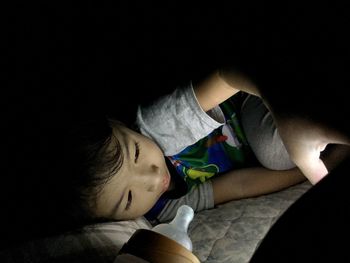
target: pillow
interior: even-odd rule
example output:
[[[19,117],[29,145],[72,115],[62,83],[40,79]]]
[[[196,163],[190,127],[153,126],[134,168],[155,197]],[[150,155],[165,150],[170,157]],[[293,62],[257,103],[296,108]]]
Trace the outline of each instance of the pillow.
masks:
[[[61,262],[68,262],[72,263],[77,262],[113,262],[122,246],[132,235],[139,228],[150,229],[152,225],[143,217],[133,220],[103,223],[84,227],[81,231],[77,231],[52,237],[44,238],[29,242],[15,248],[0,251],[0,262],[7,262],[11,263],[24,262],[52,262],[56,263]]]

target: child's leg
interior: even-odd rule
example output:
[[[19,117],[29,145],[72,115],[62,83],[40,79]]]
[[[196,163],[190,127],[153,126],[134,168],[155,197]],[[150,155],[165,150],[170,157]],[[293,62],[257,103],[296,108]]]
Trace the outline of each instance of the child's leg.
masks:
[[[249,94],[243,102],[241,108],[241,122],[249,144],[256,157],[262,166],[274,170],[287,170],[295,167],[295,164],[291,160],[287,151],[278,133],[271,114],[263,103],[261,99]]]
[[[255,96],[249,95],[243,102],[241,108],[241,122],[248,141],[254,153],[262,166],[274,170],[288,170],[296,166],[291,160],[287,151],[278,133],[271,114],[263,103],[261,99]],[[324,162],[329,172],[333,170],[339,163],[350,156],[350,146],[337,144],[329,144],[326,149],[322,153],[321,158]]]

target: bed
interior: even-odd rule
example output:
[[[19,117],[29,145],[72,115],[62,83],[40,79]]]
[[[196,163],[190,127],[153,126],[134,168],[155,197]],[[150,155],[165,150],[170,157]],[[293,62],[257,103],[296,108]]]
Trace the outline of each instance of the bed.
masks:
[[[272,225],[289,206],[312,186],[308,181],[278,192],[258,197],[229,202],[218,206],[216,208],[196,213],[194,218],[189,227],[189,235],[193,243],[193,252],[202,263],[241,263],[248,262],[261,241]],[[69,233],[62,235],[33,241],[12,249],[5,250],[0,252],[0,262],[7,262],[11,263],[18,262],[113,262],[119,250],[136,230],[142,228],[148,229],[152,226],[142,217],[135,220],[105,223],[86,227],[82,231]]]
[[[244,199],[230,202],[220,205],[214,209],[200,212],[196,215],[189,228],[189,233],[193,243],[193,250],[202,263],[243,263],[248,262],[255,250],[266,234],[272,225],[287,208],[297,199],[311,187],[309,181],[279,192],[254,198]]]

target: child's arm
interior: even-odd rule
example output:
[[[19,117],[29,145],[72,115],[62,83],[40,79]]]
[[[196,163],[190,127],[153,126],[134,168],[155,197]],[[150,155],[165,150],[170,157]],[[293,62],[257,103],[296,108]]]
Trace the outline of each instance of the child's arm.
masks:
[[[256,167],[245,169],[233,170],[223,175],[213,178],[212,181],[214,200],[215,205],[229,201],[239,199],[257,196],[278,191],[306,180],[306,178],[297,167],[289,170],[280,171],[276,170],[271,170],[261,167]]]
[[[242,74],[237,71],[230,70],[232,71],[217,70],[205,79],[193,84],[195,94],[198,101],[203,110],[207,111],[213,108],[237,93],[237,92],[242,91],[255,95],[259,96],[259,92],[254,83]]]
[[[224,175],[217,177],[212,180],[214,196],[214,203],[217,204],[236,199],[251,197],[278,191],[306,180],[305,176],[296,168],[285,171],[279,171],[271,170],[261,167],[257,167],[230,171]],[[259,92],[254,83],[237,71],[218,70],[202,81],[193,86],[198,102],[204,111],[208,111],[238,92],[242,91],[259,96]]]
[[[212,183],[214,199],[214,203],[218,204],[232,200],[257,196],[278,191],[306,180],[306,178],[299,168],[296,167],[289,170],[272,170],[262,167],[256,167],[252,168],[249,168],[234,170],[212,179]],[[350,147],[343,145],[332,145],[332,147],[322,155],[322,160],[326,165],[328,170],[332,170],[347,158],[350,156]]]
[[[208,111],[235,94],[240,91],[246,92],[261,97],[272,114],[280,136],[289,154],[291,159],[300,169],[313,185],[324,177],[330,171],[319,157],[321,153],[328,144],[338,144],[350,146],[350,136],[343,131],[339,131],[330,124],[313,121],[312,118],[308,117],[307,110],[313,112],[313,104],[310,102],[306,112],[302,113],[291,106],[291,98],[299,99],[295,95],[296,91],[292,89],[284,89],[282,97],[274,95],[273,89],[257,87],[255,83],[238,71],[230,69],[223,69],[215,72],[206,79],[194,85],[194,90],[198,101],[204,111]],[[298,105],[298,101],[292,100],[294,105]]]

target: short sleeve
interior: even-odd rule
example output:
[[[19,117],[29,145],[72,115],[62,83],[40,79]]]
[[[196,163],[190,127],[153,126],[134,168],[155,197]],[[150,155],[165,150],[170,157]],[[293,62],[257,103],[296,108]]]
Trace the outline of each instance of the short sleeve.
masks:
[[[139,107],[137,113],[136,123],[139,128],[141,133],[153,139],[163,151],[166,156],[174,155],[180,152],[188,146],[194,144],[217,128],[224,124],[225,120],[224,114],[218,106],[207,112],[203,111],[196,98],[192,84],[185,87],[178,88],[172,93],[160,98],[151,105],[147,107]]]
[[[175,217],[177,210],[180,206],[185,204],[191,207],[196,212],[204,210],[214,208],[214,197],[212,185],[211,181],[207,181],[195,187],[187,194],[179,199],[169,200],[163,209],[157,217],[158,222],[166,222],[173,219]]]

